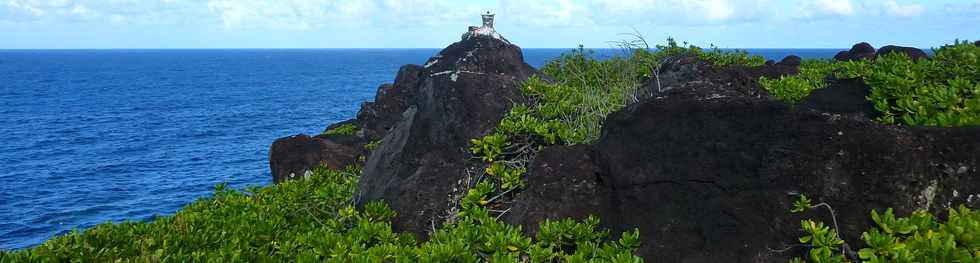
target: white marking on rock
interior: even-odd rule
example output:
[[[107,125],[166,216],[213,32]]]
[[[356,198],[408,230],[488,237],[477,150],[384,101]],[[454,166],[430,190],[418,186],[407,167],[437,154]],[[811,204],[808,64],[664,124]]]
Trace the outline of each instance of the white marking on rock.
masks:
[[[449,70],[445,71],[439,72],[431,74],[430,73],[430,77],[440,76],[441,75],[450,74],[454,72],[455,71]]]
[[[438,63],[439,59],[434,59],[436,60],[433,60],[429,62],[424,65],[424,68],[428,68],[432,66],[437,63]]]

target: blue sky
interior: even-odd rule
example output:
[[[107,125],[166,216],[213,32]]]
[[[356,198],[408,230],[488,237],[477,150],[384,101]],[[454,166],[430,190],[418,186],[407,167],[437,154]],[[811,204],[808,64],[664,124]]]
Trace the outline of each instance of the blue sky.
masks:
[[[930,48],[959,39],[980,39],[980,0],[909,1],[889,0],[590,0],[503,0],[457,1],[435,0],[41,0],[0,0],[0,49],[23,48],[440,48],[457,41],[468,25],[478,25],[480,11],[491,10],[497,14],[497,30],[517,45],[534,48],[584,46],[595,48],[610,47],[609,41],[623,38],[622,34],[637,30],[652,41],[660,42],[668,36],[698,44],[734,48],[831,48],[848,47],[855,42],[867,41],[876,46],[895,44]]]

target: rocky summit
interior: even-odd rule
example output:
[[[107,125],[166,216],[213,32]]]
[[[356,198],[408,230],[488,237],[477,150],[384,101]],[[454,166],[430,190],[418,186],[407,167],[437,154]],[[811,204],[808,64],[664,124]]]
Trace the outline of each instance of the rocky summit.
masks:
[[[836,80],[792,106],[776,99],[758,84],[758,78],[798,75],[801,59],[795,56],[761,66],[717,66],[695,57],[679,57],[665,63],[656,78],[645,81],[638,101],[608,116],[598,142],[576,146],[554,145],[541,148],[528,169],[525,188],[514,196],[508,211],[501,219],[535,233],[541,221],[597,215],[614,236],[637,227],[642,234],[638,255],[652,262],[783,262],[804,252],[798,241],[801,218],[840,222],[841,237],[850,245],[861,245],[861,233],[873,224],[868,211],[890,207],[902,215],[921,209],[943,217],[948,208],[960,206],[980,208],[980,127],[941,128],[881,124],[873,120],[878,114],[866,99],[870,88],[859,79]],[[442,50],[423,65],[406,65],[399,71],[394,83],[380,86],[375,102],[364,104],[356,119],[329,127],[355,123],[357,131],[344,135],[293,136],[279,139],[273,145],[269,162],[276,182],[300,178],[312,167],[323,163],[335,168],[359,162],[365,169],[357,189],[360,203],[382,199],[398,212],[392,227],[425,238],[431,230],[446,221],[472,183],[474,170],[483,168],[466,150],[469,140],[490,134],[514,104],[526,101],[519,86],[530,76],[542,74],[524,62],[520,48],[496,37],[473,35]],[[838,60],[872,59],[885,53],[902,52],[916,59],[930,59],[922,50],[891,46],[876,50],[866,42],[836,56]],[[835,218],[823,210],[794,214],[788,212],[802,193],[833,206]],[[374,141],[381,142],[372,151],[363,147]]]

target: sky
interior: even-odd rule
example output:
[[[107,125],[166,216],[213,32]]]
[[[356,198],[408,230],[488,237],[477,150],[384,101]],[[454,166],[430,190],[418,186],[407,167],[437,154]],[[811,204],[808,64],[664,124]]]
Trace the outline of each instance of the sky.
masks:
[[[568,48],[583,45],[590,48],[611,48],[614,41],[630,38],[626,33],[638,32],[654,45],[669,37],[703,46],[713,45],[724,48],[844,48],[863,41],[879,46],[890,44],[928,48],[952,42],[956,39],[980,40],[980,0],[901,1],[897,0],[542,0],[486,0],[464,1],[430,0],[0,0],[0,49],[227,48],[442,48],[458,40],[468,26],[480,24],[479,14],[488,10],[496,13],[496,30],[514,43],[525,48]]]

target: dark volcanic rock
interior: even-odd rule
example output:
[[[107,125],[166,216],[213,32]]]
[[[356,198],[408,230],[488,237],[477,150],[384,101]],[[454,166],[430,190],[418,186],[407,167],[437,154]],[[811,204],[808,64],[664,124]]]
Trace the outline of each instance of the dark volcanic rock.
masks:
[[[713,99],[736,96],[771,97],[766,91],[758,88],[758,79],[762,76],[769,78],[778,78],[785,75],[799,75],[799,66],[784,65],[779,63],[757,67],[733,66],[719,67],[692,57],[684,57],[667,64],[657,78],[650,78],[642,85],[647,93],[641,94],[640,98],[653,97],[659,98],[674,97],[692,97],[700,99]]]
[[[466,173],[465,168],[471,165],[466,150],[470,139],[486,135],[493,129],[514,103],[524,101],[518,85],[536,71],[524,62],[520,48],[503,40],[484,36],[475,36],[453,44],[428,60],[419,80],[418,93],[414,103],[404,113],[400,122],[387,134],[379,148],[373,152],[365,166],[358,188],[361,202],[383,199],[399,214],[392,222],[396,230],[411,231],[424,236],[433,224],[440,224],[440,218],[452,205],[453,199],[461,194]]]
[[[612,183],[603,172],[603,168],[598,166],[598,162],[593,159],[593,148],[581,145],[568,147],[547,147],[537,154],[534,164],[530,169],[532,176],[528,176],[526,180],[530,187],[520,193],[520,198],[511,209],[511,213],[507,214],[505,220],[512,223],[523,225],[527,231],[537,232],[540,223],[547,219],[559,219],[570,218],[582,220],[591,215],[609,215],[618,213],[611,204]],[[603,218],[604,224],[609,225],[618,225],[618,218]]]
[[[363,103],[356,119],[338,123],[328,126],[325,131],[329,130],[344,124],[352,124],[357,127],[356,134],[347,136],[331,135],[319,135],[312,137],[301,135],[286,137],[277,139],[270,150],[270,166],[274,184],[286,180],[303,178],[304,173],[322,164],[334,169],[341,169],[348,165],[358,162],[360,156],[367,156],[370,152],[363,147],[372,141],[381,139],[395,123],[401,119],[402,114],[415,99],[422,70],[422,66],[414,65],[403,65],[399,71],[393,84],[385,84],[379,87],[374,101]]]
[[[834,58],[840,61],[845,61],[865,59],[874,59],[876,52],[874,48],[870,44],[865,42],[861,42],[852,46],[852,47],[846,54],[842,52],[837,54]]]
[[[798,67],[800,66],[802,62],[802,58],[798,56],[794,55],[790,55],[785,57],[778,63],[780,65],[792,67]]]
[[[789,213],[793,201],[802,193],[834,207],[845,239],[853,246],[861,246],[860,233],[871,224],[869,210],[893,207],[899,215],[906,215],[917,208],[944,215],[946,208],[964,203],[972,207],[980,206],[980,169],[980,128],[920,128],[882,125],[863,118],[846,118],[802,108],[793,108],[781,102],[753,96],[728,97],[708,100],[678,96],[662,99],[649,99],[608,116],[601,140],[592,146],[551,146],[535,160],[527,189],[518,195],[513,213],[506,218],[531,230],[539,220],[593,214],[601,217],[604,226],[619,232],[639,227],[643,244],[638,253],[646,259],[667,262],[782,262],[802,251],[790,249],[783,253],[773,252],[798,243],[800,216]],[[804,216],[830,222],[825,210],[807,212]],[[559,204],[557,200],[569,200],[572,204]],[[558,172],[571,178],[556,178]]]
[[[863,80],[859,78],[854,79],[836,80],[831,83],[827,88],[818,89],[813,91],[797,105],[801,108],[807,108],[822,112],[873,119],[879,115],[870,102],[866,98],[870,93],[870,87],[865,84]]]
[[[856,44],[847,52],[850,60],[868,59],[872,59],[875,57],[876,51],[870,44],[865,42],[860,43]]]
[[[375,139],[379,139],[385,136],[389,129],[401,119],[401,113],[405,111],[411,103],[414,103],[415,98],[421,77],[423,66],[410,64],[401,66],[393,84],[385,84],[378,88],[374,101],[364,103],[357,115],[357,121],[361,124],[360,127],[364,129],[364,137]]]
[[[905,47],[892,45],[888,45],[879,49],[876,56],[880,56],[894,52],[903,53],[907,55],[911,58],[915,60],[922,59],[928,59],[929,57],[922,49],[910,47]]]
[[[340,169],[353,162],[364,152],[363,147],[357,147],[352,136],[338,136],[334,137],[322,136],[311,137],[305,134],[301,134],[277,139],[273,144],[270,151],[270,166],[274,184],[287,180],[293,180],[305,178],[310,170],[322,164],[335,169]]]

